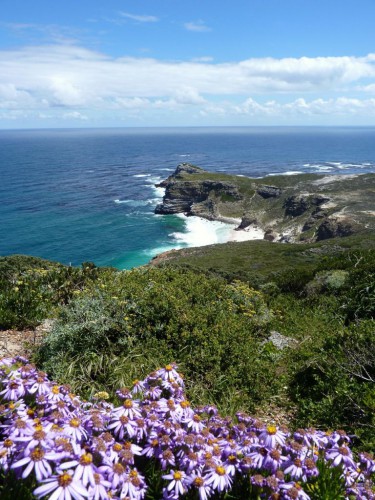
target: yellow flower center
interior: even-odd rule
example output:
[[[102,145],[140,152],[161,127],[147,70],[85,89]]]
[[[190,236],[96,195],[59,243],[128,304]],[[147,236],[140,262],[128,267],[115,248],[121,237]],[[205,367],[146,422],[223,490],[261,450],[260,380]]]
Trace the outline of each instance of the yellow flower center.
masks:
[[[113,450],[116,452],[118,452],[122,450],[122,445],[118,443],[115,443],[113,446]]]
[[[174,480],[178,481],[182,479],[182,473],[179,471],[175,471],[177,472],[174,472],[173,476]]]
[[[190,407],[190,402],[186,400],[185,400],[180,403],[181,407],[185,409],[186,408]]]
[[[268,425],[270,426],[267,426],[267,433],[270,435],[275,435],[277,431],[277,430],[276,426],[272,425]]]
[[[57,480],[59,485],[60,486],[64,488],[70,485],[73,480],[71,476],[66,472],[60,475],[59,476]]]
[[[113,466],[113,472],[119,475],[123,474],[125,471],[124,467],[119,463],[115,463]]]
[[[13,444],[13,441],[9,439],[6,439],[3,444],[4,444],[5,449],[6,448],[10,448]]]
[[[169,364],[165,366],[165,370],[168,371],[172,371],[173,369],[172,365]]]
[[[79,427],[81,422],[80,421],[79,419],[75,418],[74,418],[70,420],[69,424],[70,426],[75,428]]]
[[[40,447],[36,447],[30,454],[33,461],[41,461],[43,458],[45,454],[45,452]]]
[[[133,407],[133,401],[129,399],[126,399],[123,404],[124,407],[128,409]]]
[[[221,476],[225,475],[225,468],[221,466],[217,466],[215,469],[216,473]]]
[[[88,453],[84,453],[86,454],[81,455],[80,460],[80,464],[86,466],[91,464],[93,460],[92,454]]]
[[[198,487],[198,488],[203,486],[204,484],[204,480],[200,477],[196,477],[193,482],[194,486]]]
[[[56,385],[52,387],[52,393],[56,395],[59,394],[60,390],[59,392],[59,386]]]

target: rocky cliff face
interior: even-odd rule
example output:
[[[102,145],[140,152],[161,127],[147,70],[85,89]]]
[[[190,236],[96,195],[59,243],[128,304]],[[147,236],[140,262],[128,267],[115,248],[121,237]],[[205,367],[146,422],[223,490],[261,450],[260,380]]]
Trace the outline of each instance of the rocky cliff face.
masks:
[[[180,164],[172,176],[156,186],[165,188],[165,195],[162,203],[155,208],[155,213],[164,215],[182,213],[189,215],[200,216],[211,220],[226,219],[225,215],[220,213],[218,209],[218,204],[220,199],[235,201],[241,201],[242,197],[239,192],[237,186],[232,183],[219,180],[201,178],[207,173],[202,169],[189,164]]]
[[[329,176],[310,174],[272,177],[272,185],[268,184],[271,178],[255,179],[209,172],[190,164],[185,163],[178,166],[175,172],[159,185],[166,189],[163,202],[156,207],[155,214],[174,214],[181,213],[203,217],[211,220],[238,221],[238,230],[245,230],[253,225],[262,228],[266,239],[273,241],[316,241],[334,237],[345,236],[362,231],[373,231],[375,227],[375,175],[371,174],[352,176]]]

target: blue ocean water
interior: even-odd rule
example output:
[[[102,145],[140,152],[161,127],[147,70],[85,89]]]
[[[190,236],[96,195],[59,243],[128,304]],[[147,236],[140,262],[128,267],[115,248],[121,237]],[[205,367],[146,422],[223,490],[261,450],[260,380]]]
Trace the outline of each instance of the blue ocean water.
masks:
[[[201,222],[174,216],[156,216],[153,212],[163,193],[155,184],[169,175],[180,162],[190,162],[206,169],[256,177],[279,173],[312,172],[331,174],[345,174],[375,172],[375,128],[270,128],[233,128],[100,129],[0,131],[0,256],[16,253],[34,255],[74,265],[87,261],[129,269],[146,263],[156,254],[172,248],[221,241],[220,231],[225,230],[218,225],[202,226]]]

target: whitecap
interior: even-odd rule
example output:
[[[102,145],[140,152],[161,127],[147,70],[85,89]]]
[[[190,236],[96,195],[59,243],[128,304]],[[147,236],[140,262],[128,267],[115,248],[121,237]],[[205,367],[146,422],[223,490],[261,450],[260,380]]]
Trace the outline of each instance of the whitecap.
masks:
[[[140,178],[146,177],[150,177],[152,175],[149,173],[147,174],[137,174],[133,175],[133,177]]]
[[[160,254],[170,250],[175,249],[181,248],[180,246],[166,245],[158,247],[157,247],[150,249],[143,250],[142,253],[150,258],[152,258]]]
[[[116,199],[115,198],[114,203],[119,204],[125,204],[130,202],[132,200],[124,200]]]
[[[317,170],[322,172],[329,171],[333,170],[334,168],[333,166],[325,165],[311,165],[311,168],[315,168]]]
[[[146,182],[149,184],[157,184],[161,182],[162,180],[162,178],[158,176],[158,177],[155,176],[153,177],[152,178],[150,174],[149,178],[145,179],[145,183]]]
[[[139,207],[147,205],[148,201],[142,200],[136,200],[130,199],[124,200],[116,199],[113,201],[117,204],[126,204],[133,207]]]
[[[284,172],[280,172],[270,173],[266,175],[269,176],[275,176],[284,175],[288,176],[295,175],[303,174],[305,172],[299,171],[288,171]]]

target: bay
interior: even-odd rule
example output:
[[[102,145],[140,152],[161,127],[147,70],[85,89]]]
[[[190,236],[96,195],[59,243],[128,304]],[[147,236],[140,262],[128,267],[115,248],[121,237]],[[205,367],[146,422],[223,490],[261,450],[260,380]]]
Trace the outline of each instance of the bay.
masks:
[[[299,172],[315,172],[330,175],[375,172],[375,128],[363,127],[294,128],[290,127],[244,127],[214,128],[186,128],[9,130],[0,130],[0,255],[19,254],[33,255],[74,265],[87,261],[126,269],[145,264],[156,254],[169,249],[225,241],[226,227],[220,224],[174,216],[157,216],[153,213],[156,204],[160,201],[164,191],[154,186],[174,171],[179,162],[190,162],[209,170],[253,177],[271,176],[280,173],[288,175]]]

